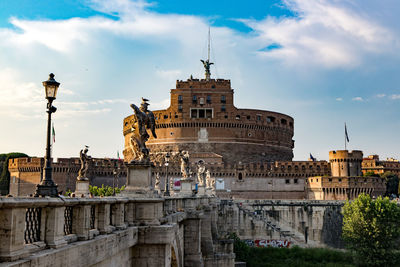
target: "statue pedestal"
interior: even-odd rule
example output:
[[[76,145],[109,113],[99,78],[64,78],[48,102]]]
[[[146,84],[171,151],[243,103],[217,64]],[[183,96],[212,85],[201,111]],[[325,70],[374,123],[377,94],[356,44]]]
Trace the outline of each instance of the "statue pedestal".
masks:
[[[214,192],[213,188],[209,187],[205,189],[205,193],[207,196],[211,196],[215,195]]]
[[[76,180],[76,184],[75,193],[76,197],[88,197],[90,196],[89,185],[89,180]]]
[[[148,198],[159,197],[152,184],[152,180],[151,171],[152,163],[149,161],[133,161],[127,164],[127,181],[125,190],[120,193],[121,196],[139,197],[144,198]]]
[[[204,196],[206,192],[205,186],[198,186],[198,191],[197,196]]]
[[[180,181],[181,185],[181,189],[178,195],[181,197],[191,197],[193,196],[192,187],[193,179],[191,178],[187,178],[185,179],[181,179]]]

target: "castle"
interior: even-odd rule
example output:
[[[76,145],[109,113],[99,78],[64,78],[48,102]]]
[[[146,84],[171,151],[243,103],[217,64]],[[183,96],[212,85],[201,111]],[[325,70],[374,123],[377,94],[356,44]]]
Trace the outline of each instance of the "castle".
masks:
[[[171,105],[167,109],[153,111],[156,119],[156,131],[158,139],[150,138],[147,144],[154,156],[159,152],[188,150],[195,158],[198,154],[207,154],[206,161],[211,162],[221,157],[224,163],[233,164],[238,162],[285,161],[290,161],[293,157],[294,142],[292,138],[294,133],[294,119],[287,115],[271,111],[248,109],[239,109],[234,106],[233,90],[231,86],[230,80],[218,79],[195,79],[191,78],[186,81],[177,81],[176,88],[171,90]],[[133,114],[123,120],[123,131],[125,139],[124,159],[130,162],[131,156],[130,142]]]
[[[196,174],[196,165],[200,160],[204,161],[211,175],[216,181],[217,194],[222,198],[255,199],[322,199],[326,200],[351,199],[363,192],[376,196],[385,193],[385,183],[382,179],[374,177],[363,177],[363,173],[371,172],[380,173],[390,170],[400,174],[400,163],[395,161],[379,161],[377,155],[363,159],[363,152],[342,150],[329,152],[329,161],[292,161],[294,144],[294,121],[292,117],[278,112],[250,109],[240,109],[234,106],[234,94],[230,80],[220,79],[211,79],[209,69],[206,68],[206,79],[195,79],[191,77],[185,81],[177,80],[175,89],[170,90],[170,108],[153,111],[155,118],[157,139],[151,137],[147,143],[152,161],[155,165],[152,171],[154,176],[166,177],[164,163],[167,151],[171,156],[168,175],[173,180],[181,179],[180,164],[180,151],[189,151],[192,170]],[[43,158],[22,158],[9,161],[9,168],[11,176],[10,187],[10,195],[31,195],[42,174]],[[58,159],[54,166],[54,180],[59,186],[59,191],[74,190],[77,173],[79,168],[78,159]],[[115,183],[112,164],[108,160],[97,159],[91,169],[91,184],[98,185]],[[130,115],[123,120],[123,133],[125,140],[124,161],[129,163],[132,158],[131,138],[134,115]],[[125,182],[126,173],[124,169],[116,185],[122,186]],[[165,185],[162,178],[161,189]]]

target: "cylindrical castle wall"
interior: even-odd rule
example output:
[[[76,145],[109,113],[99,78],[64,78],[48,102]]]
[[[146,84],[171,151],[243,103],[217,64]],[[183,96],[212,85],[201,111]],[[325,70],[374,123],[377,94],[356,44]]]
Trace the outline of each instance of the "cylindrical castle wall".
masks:
[[[332,176],[336,177],[357,176],[361,176],[362,174],[361,170],[361,166],[363,155],[362,151],[356,150],[351,151],[345,150],[339,150],[335,151],[329,151],[329,160],[331,167]]]
[[[166,123],[166,121],[158,124],[156,128],[157,140],[151,137],[147,143],[152,153],[158,152],[187,150],[191,153],[208,152],[214,153],[223,156],[223,161],[229,163],[242,162],[283,161],[291,161],[293,157],[293,143],[292,139],[293,133],[293,128],[289,125],[283,126],[276,124],[270,126],[261,124],[254,124],[239,122],[236,120],[229,120],[221,121],[211,120],[199,121],[181,120],[181,121]],[[125,160],[129,161],[131,146],[130,142],[131,134],[129,131],[129,116],[125,120],[124,134],[125,136],[125,147],[124,154]]]

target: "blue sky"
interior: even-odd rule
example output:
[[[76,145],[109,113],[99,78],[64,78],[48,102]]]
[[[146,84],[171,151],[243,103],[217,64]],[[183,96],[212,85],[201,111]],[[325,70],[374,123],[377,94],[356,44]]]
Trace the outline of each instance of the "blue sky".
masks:
[[[350,139],[349,149],[362,149],[365,155],[375,153],[383,157],[399,157],[400,107],[400,22],[397,18],[400,8],[398,0],[374,1],[370,0],[334,1],[319,0],[227,1],[176,1],[82,0],[56,1],[0,0],[0,98],[4,104],[0,106],[0,122],[8,131],[2,130],[0,136],[0,152],[21,151],[33,156],[44,155],[45,127],[45,103],[41,81],[47,79],[48,72],[54,72],[61,86],[55,105],[59,108],[54,118],[57,135],[54,150],[54,157],[76,156],[83,145],[88,144],[94,157],[114,157],[123,148],[122,119],[130,113],[129,102],[138,103],[142,96],[149,98],[153,109],[166,108],[169,102],[169,89],[174,88],[175,80],[203,76],[202,66],[198,59],[206,57],[207,29],[211,26],[212,44],[213,77],[231,79],[237,107],[272,110],[291,115],[295,121],[295,160],[306,160],[310,152],[319,159],[327,159],[329,150],[344,148],[343,124],[347,122]]]

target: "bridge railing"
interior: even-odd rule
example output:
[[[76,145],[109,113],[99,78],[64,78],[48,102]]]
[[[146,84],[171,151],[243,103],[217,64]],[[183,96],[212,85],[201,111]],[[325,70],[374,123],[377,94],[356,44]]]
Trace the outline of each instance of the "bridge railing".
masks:
[[[130,226],[142,225],[147,223],[154,224],[166,223],[170,221],[161,218],[183,211],[201,209],[202,205],[207,205],[208,197],[200,198],[181,198],[173,197],[146,199],[121,197],[70,198],[27,198],[0,197],[0,261],[13,261],[45,248],[59,248],[73,242],[92,239],[98,235],[109,234],[116,230],[122,230]]]
[[[118,197],[92,198],[10,198],[0,197],[0,261],[13,261],[45,248],[58,248],[75,241],[91,239],[100,234],[107,234],[117,230],[125,229],[129,225],[135,225],[138,216],[135,216],[135,204],[139,206],[144,202],[131,199]]]

